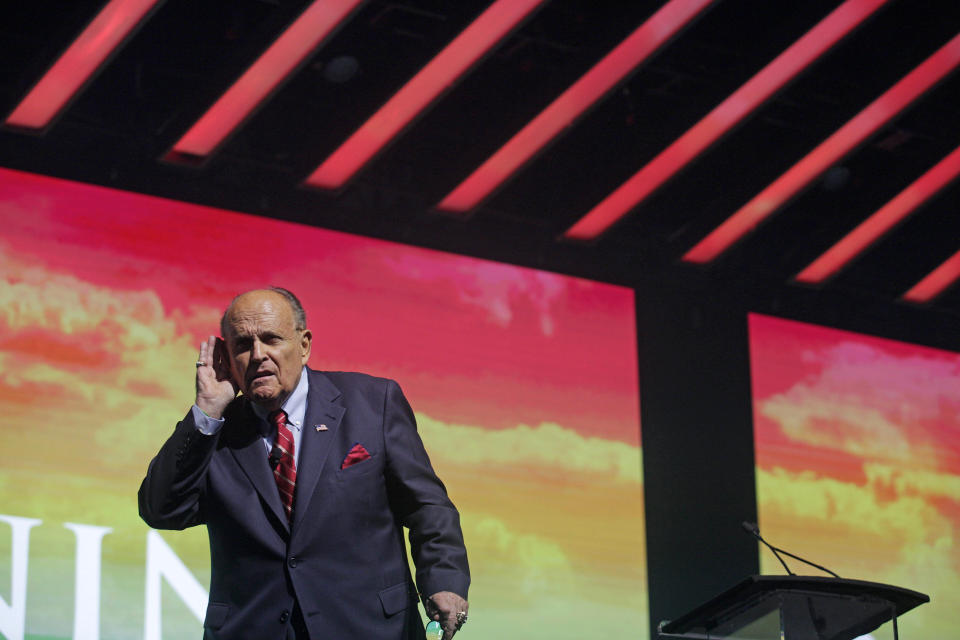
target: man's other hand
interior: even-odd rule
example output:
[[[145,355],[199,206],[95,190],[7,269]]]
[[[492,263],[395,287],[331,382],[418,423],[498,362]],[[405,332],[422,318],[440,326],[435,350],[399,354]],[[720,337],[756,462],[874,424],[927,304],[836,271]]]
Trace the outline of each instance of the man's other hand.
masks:
[[[225,342],[215,336],[211,336],[201,344],[196,367],[196,404],[204,413],[212,418],[220,419],[231,401],[236,397],[238,389],[232,379]]]
[[[432,595],[425,602],[425,609],[429,618],[439,622],[444,631],[443,640],[451,640],[456,633],[466,620],[466,616],[469,606],[467,601],[455,593],[447,591],[443,591]],[[459,622],[457,614],[462,614]]]

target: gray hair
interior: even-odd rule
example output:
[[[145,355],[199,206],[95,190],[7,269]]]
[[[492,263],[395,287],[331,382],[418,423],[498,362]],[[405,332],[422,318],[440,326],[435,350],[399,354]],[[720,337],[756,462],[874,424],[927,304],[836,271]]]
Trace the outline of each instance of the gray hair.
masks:
[[[265,289],[283,297],[288,303],[291,309],[294,319],[296,330],[303,331],[307,327],[305,310],[297,297],[290,291],[281,287],[272,286]],[[226,336],[227,332],[227,315],[236,300],[246,292],[235,296],[224,311],[221,317],[220,326],[221,336]]]

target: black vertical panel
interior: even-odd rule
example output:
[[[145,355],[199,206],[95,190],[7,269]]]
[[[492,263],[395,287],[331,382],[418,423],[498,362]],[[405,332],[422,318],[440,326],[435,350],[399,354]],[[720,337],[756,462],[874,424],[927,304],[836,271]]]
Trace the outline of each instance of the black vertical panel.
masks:
[[[709,286],[666,289],[663,279],[655,286],[638,287],[637,304],[649,584],[651,637],[655,639],[657,623],[677,617],[759,569],[756,543],[740,527],[742,520],[756,521],[755,483],[747,324],[742,305],[730,302],[732,296]]]

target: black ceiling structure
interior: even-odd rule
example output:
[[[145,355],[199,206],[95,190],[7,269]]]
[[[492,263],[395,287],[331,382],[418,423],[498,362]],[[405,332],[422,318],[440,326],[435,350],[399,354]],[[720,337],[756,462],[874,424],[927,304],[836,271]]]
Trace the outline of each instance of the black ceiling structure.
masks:
[[[50,126],[40,133],[0,129],[0,166],[14,168],[647,289],[661,287],[722,290],[761,312],[827,306],[838,317],[855,312],[877,318],[877,333],[890,323],[946,332],[923,341],[960,349],[960,339],[948,332],[960,322],[960,286],[953,286],[923,307],[902,301],[902,294],[960,249],[960,182],[949,185],[832,279],[813,287],[792,281],[798,272],[960,144],[960,72],[949,75],[788,202],[775,216],[708,265],[685,264],[681,256],[719,224],[960,31],[960,4],[954,0],[892,0],[599,238],[586,244],[562,239],[571,225],[841,3],[837,0],[719,0],[654,54],[465,218],[437,211],[437,202],[664,3],[575,0],[547,1],[427,109],[342,189],[332,192],[302,186],[305,177],[491,3],[487,0],[368,0],[205,162],[191,166],[163,160],[176,141],[310,3],[302,0],[168,0],[162,2]],[[36,1],[7,6],[0,30],[0,116],[10,113],[104,3]],[[917,339],[918,328],[901,335]]]

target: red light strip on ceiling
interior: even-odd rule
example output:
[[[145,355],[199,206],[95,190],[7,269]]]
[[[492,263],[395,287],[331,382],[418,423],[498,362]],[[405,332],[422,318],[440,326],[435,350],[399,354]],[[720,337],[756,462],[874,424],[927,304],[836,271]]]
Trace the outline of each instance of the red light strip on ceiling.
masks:
[[[833,275],[946,186],[960,174],[960,148],[957,148],[892,199],[814,261],[794,278],[798,281],[808,283],[819,283]]]
[[[737,124],[770,98],[776,92],[827,51],[889,0],[847,0],[773,60],[680,137],[592,209],[563,235],[566,239],[591,240],[602,234]]]
[[[545,0],[498,0],[489,7],[393,96],[368,120],[324,161],[305,181],[307,185],[328,189],[339,189],[407,125],[433,102],[488,51]]]
[[[955,69],[960,61],[960,33],[903,78],[732,215],[684,255],[683,261],[698,263],[710,262],[737,241],[755,228],[824,171],[851,151],[859,144],[900,113],[938,81]]]
[[[954,283],[960,278],[960,250],[929,274],[903,295],[903,299],[917,303],[923,303],[930,302]]]
[[[33,130],[43,130],[66,106],[85,84],[142,21],[153,7],[158,4],[158,0],[111,0],[94,18],[4,121],[6,125]]]
[[[463,213],[475,207],[576,119],[715,0],[671,0],[649,18],[638,28],[525,126],[460,184],[437,205],[438,209],[449,212]]]
[[[172,148],[166,159],[174,161],[203,158],[213,153],[286,78],[342,23],[363,0],[315,0],[201,117]]]

